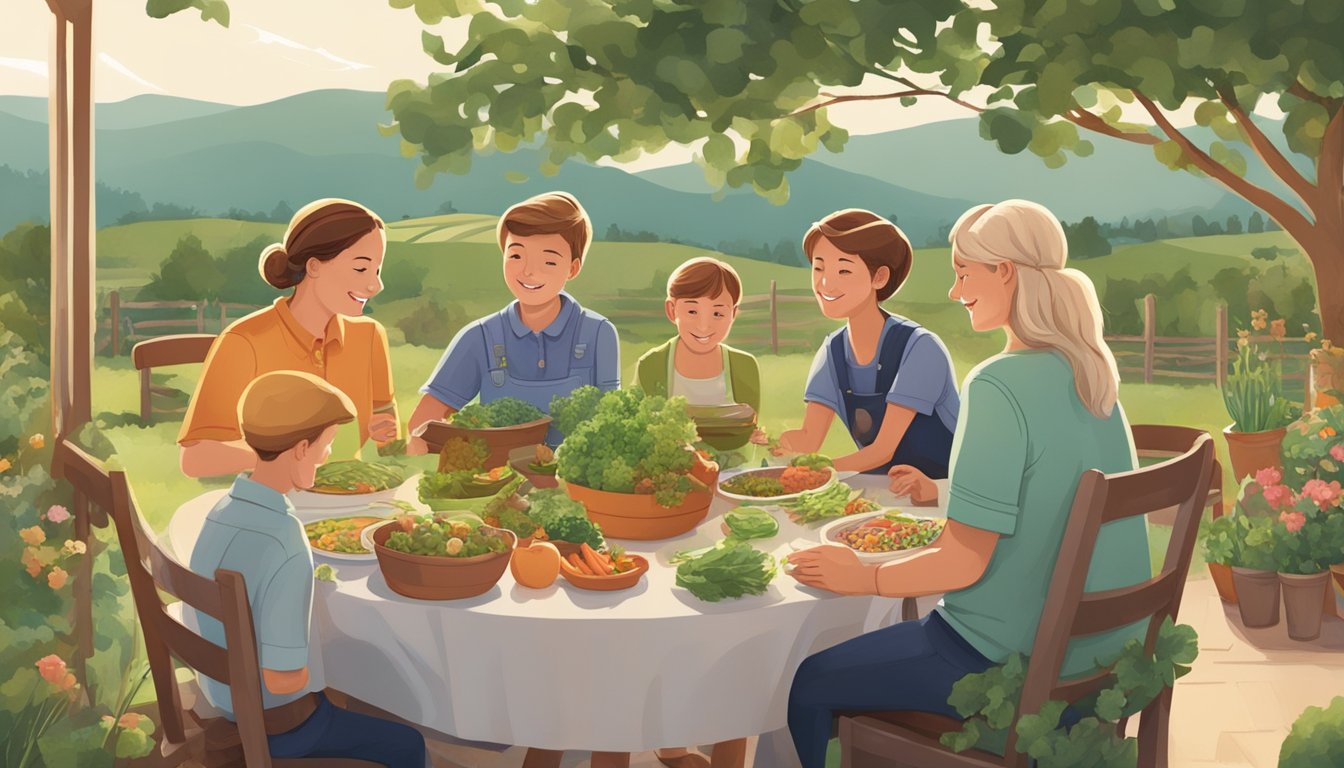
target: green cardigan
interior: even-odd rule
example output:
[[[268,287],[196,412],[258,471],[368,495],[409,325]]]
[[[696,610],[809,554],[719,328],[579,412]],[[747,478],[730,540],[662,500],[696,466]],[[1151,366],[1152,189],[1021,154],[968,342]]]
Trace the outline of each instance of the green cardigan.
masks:
[[[750,406],[759,416],[761,405],[761,389],[758,363],[752,354],[725,345],[721,345],[726,353],[725,364],[732,397],[736,402]],[[670,389],[671,356],[677,341],[676,337],[646,353],[637,362],[634,385],[643,388],[648,395],[668,396]],[[731,440],[734,448],[745,444],[751,433],[745,433],[740,440]]]

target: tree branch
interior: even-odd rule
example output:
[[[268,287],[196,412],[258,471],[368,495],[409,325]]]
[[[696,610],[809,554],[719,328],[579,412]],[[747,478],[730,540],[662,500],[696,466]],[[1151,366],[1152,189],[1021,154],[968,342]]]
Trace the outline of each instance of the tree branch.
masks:
[[[1316,212],[1318,218],[1333,220],[1336,226],[1344,225],[1344,109],[1339,109],[1332,117],[1323,136],[1317,167],[1318,188],[1323,209]]]
[[[1288,93],[1301,99],[1314,102],[1328,110],[1332,108],[1330,100],[1315,93],[1309,90],[1299,82],[1295,81],[1288,89]]]
[[[1097,133],[1138,144],[1153,145],[1160,143],[1159,138],[1147,132],[1139,133],[1134,133],[1123,131],[1109,124],[1102,118],[1082,108],[1076,108],[1062,115],[1066,119],[1078,126]]]
[[[1314,223],[1288,203],[1272,193],[1239,176],[1204,152],[1170,122],[1160,108],[1144,94],[1138,91],[1131,91],[1163,132],[1192,158],[1196,167],[1220,183],[1229,190],[1262,209],[1283,226],[1286,231],[1300,241],[1309,238],[1315,227]]]
[[[1317,188],[1305,179],[1290,162],[1258,127],[1240,104],[1234,92],[1225,86],[1218,86],[1217,91],[1220,99],[1227,108],[1243,134],[1263,163],[1280,179],[1284,182],[1309,209],[1319,216]]]
[[[906,91],[878,94],[837,96],[825,93],[820,94],[826,101],[805,107],[784,116],[786,118],[794,117],[841,103],[860,101],[885,100],[899,98],[925,96],[944,96],[948,95],[938,91],[923,89],[914,89]]]

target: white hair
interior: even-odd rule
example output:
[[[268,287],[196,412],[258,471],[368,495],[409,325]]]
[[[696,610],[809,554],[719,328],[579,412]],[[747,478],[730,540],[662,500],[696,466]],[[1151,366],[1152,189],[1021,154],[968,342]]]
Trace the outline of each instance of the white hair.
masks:
[[[1017,270],[1017,285],[1008,324],[1019,339],[1031,348],[1056,348],[1072,366],[1078,397],[1091,413],[1100,418],[1110,417],[1118,396],[1119,376],[1115,360],[1104,340],[1102,313],[1093,283],[1083,272],[1066,267],[1067,241],[1059,220],[1042,205],[1022,200],[1008,200],[998,204],[976,206],[962,215],[953,227],[949,239],[955,256],[963,261],[991,265],[1010,261]]]

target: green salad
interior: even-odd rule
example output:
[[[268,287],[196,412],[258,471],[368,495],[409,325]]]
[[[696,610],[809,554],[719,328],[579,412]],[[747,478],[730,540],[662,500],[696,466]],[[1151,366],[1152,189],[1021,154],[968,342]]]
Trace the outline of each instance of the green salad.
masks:
[[[745,595],[756,595],[764,593],[778,571],[778,565],[774,557],[751,546],[747,543],[730,537],[709,550],[684,560],[677,567],[676,584],[688,590],[701,601],[714,602],[727,598],[739,598]]]
[[[505,397],[486,403],[473,403],[464,407],[453,415],[451,420],[454,425],[467,429],[481,429],[509,427],[534,421],[543,418],[544,414],[535,406],[517,398]]]
[[[732,537],[743,540],[771,538],[779,532],[779,523],[767,510],[756,507],[739,507],[725,514],[725,523],[729,530]]]
[[[586,543],[595,550],[603,548],[605,541],[601,527],[588,518],[586,508],[580,503],[570,498],[564,491],[557,489],[542,489],[531,492],[528,497],[530,504],[528,516],[543,528],[549,540],[581,544]]]
[[[313,492],[332,494],[359,494],[379,492],[397,487],[406,479],[404,469],[394,465],[353,460],[331,461],[317,468]]]
[[[412,555],[464,558],[509,551],[511,542],[505,535],[484,526],[473,526],[468,522],[428,517],[412,521],[409,531],[397,530],[389,535],[386,545],[389,549]]]

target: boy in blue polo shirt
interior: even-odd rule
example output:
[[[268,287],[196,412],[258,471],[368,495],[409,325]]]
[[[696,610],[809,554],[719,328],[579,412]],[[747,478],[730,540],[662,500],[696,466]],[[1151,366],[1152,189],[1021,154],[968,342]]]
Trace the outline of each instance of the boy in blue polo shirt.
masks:
[[[239,409],[243,437],[260,458],[254,472],[238,476],[228,494],[209,514],[190,557],[190,569],[211,579],[218,568],[240,572],[244,578],[252,611],[262,676],[263,712],[271,755],[276,758],[351,758],[379,762],[391,768],[425,768],[426,752],[423,737],[412,727],[338,708],[320,692],[308,691],[309,626],[315,565],[302,526],[285,494],[297,488],[312,488],[317,467],[329,457],[338,425],[355,420],[355,408],[347,396],[314,375],[292,371],[279,371],[261,375],[244,391]],[[202,674],[199,679],[206,699],[232,719],[233,710],[229,687]],[[189,608],[187,618],[205,639],[221,647],[226,644],[222,623]]]
[[[593,230],[587,213],[573,196],[560,191],[534,197],[510,208],[499,220],[498,231],[505,282],[516,299],[503,309],[467,325],[454,337],[422,391],[423,397],[409,419],[408,454],[424,454],[428,447],[414,432],[425,423],[451,415],[479,396],[481,403],[508,397],[524,400],[547,413],[552,396],[567,396],[580,386],[593,385],[606,392],[620,387],[619,345],[616,330],[606,318],[582,307],[562,288],[579,273]],[[552,428],[546,442],[557,446],[562,436]]]

